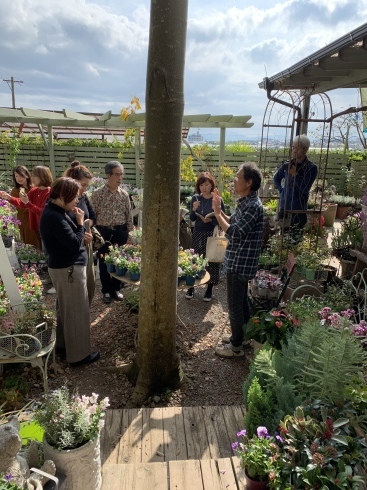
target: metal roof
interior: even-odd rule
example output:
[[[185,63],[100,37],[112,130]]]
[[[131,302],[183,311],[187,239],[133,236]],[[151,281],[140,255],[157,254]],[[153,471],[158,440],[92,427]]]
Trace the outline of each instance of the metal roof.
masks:
[[[359,27],[309,56],[287,69],[280,72],[272,77],[266,78],[259,83],[259,87],[268,90],[304,90],[310,94],[315,94],[329,91],[338,88],[356,88],[367,87],[367,22]]]

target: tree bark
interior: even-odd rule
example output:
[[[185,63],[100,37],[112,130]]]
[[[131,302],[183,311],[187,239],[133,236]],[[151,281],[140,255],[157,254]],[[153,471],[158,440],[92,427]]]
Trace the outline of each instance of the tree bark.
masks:
[[[187,18],[187,0],[152,0],[151,7],[150,33],[146,87],[146,121],[143,210],[142,265],[141,279],[137,354],[132,371],[136,379],[135,389],[131,400],[133,405],[141,405],[151,393],[167,388],[176,388],[181,380],[179,359],[176,350],[177,257],[181,140],[182,121],[184,108],[183,84]]]

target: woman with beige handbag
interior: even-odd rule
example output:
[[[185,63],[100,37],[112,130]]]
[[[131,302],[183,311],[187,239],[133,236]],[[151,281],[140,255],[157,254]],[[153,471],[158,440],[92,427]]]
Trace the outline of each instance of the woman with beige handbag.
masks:
[[[214,177],[208,172],[203,172],[198,175],[195,187],[195,193],[191,200],[190,209],[190,220],[195,223],[192,238],[192,247],[197,254],[206,256],[207,239],[213,235],[214,229],[218,222],[214,215],[212,205],[212,192],[216,187]],[[217,285],[219,281],[220,262],[209,262],[207,267],[210,277],[203,300],[209,302],[212,300],[212,294],[213,286]],[[194,298],[194,288],[189,288],[185,296],[188,300]],[[221,200],[221,208],[224,212],[224,204]]]

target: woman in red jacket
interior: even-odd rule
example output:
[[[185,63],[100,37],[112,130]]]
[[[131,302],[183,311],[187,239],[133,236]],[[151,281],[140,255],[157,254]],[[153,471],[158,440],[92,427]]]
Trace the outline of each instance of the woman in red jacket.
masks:
[[[41,250],[42,249],[39,228],[40,217],[50,193],[50,186],[52,182],[52,175],[50,169],[45,166],[35,166],[32,171],[32,181],[34,186],[29,190],[28,194],[24,193],[20,194],[19,198],[13,197],[9,194],[5,192],[0,192],[0,197],[7,200],[16,207],[28,209],[29,215],[29,226],[30,230],[34,231],[37,236],[38,242],[36,246]]]
[[[31,175],[28,169],[24,166],[18,166],[13,169],[13,178],[14,186],[10,193],[11,197],[19,198],[23,194],[28,194],[32,187]],[[17,218],[22,222],[19,226],[20,236],[23,243],[33,245],[37,247],[39,246],[39,238],[35,231],[31,230],[29,224],[29,212],[27,208],[21,208],[20,205],[17,209]]]

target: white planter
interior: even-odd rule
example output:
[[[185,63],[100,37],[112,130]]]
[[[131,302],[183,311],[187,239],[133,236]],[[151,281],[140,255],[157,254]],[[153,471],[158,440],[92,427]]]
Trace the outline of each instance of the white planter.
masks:
[[[59,490],[100,490],[102,485],[100,447],[100,437],[95,439],[78,448],[67,450],[58,450],[48,444],[44,437],[43,442],[43,447],[45,460],[50,459],[55,463],[56,471],[65,475],[66,477],[63,483],[59,486]]]

